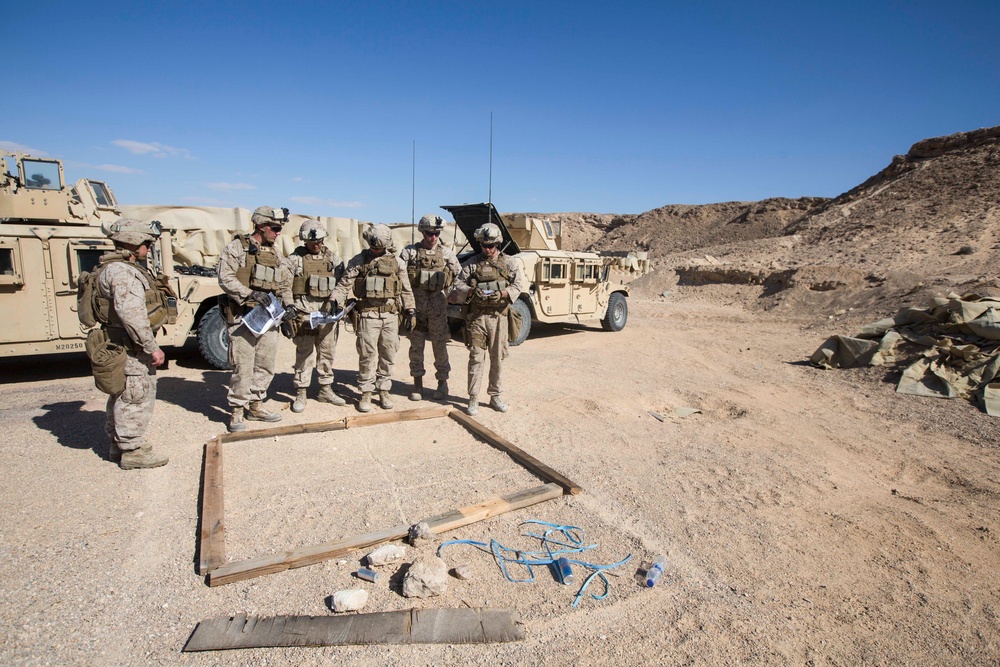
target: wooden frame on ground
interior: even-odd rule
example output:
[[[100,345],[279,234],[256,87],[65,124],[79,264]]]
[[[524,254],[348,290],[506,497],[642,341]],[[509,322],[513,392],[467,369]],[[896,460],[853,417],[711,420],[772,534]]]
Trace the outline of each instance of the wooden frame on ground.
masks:
[[[301,547],[281,553],[226,563],[225,548],[223,467],[222,447],[224,443],[306,433],[316,433],[383,424],[450,417],[490,445],[506,453],[515,461],[547,483],[474,505],[455,509],[424,520],[435,533],[445,532],[501,514],[526,507],[567,494],[576,494],[583,491],[578,485],[470,417],[450,406],[441,406],[414,410],[345,417],[340,420],[275,427],[215,436],[205,444],[202,485],[198,569],[198,573],[207,577],[208,586],[217,586],[313,564],[341,556],[353,551],[404,538],[408,535],[410,525],[397,526],[321,544]]]

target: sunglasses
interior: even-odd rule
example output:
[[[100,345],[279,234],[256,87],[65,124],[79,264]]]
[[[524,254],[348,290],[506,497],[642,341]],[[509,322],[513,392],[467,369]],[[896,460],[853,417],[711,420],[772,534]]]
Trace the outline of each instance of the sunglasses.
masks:
[[[429,231],[425,230],[422,232],[424,236],[429,236],[436,237],[440,236],[441,232],[439,231]]]
[[[485,243],[481,244],[482,249],[483,248],[488,249],[498,248],[500,244],[496,243],[492,243],[488,244]]]
[[[269,225],[268,227],[272,232],[279,233],[282,231],[282,226],[276,225]]]

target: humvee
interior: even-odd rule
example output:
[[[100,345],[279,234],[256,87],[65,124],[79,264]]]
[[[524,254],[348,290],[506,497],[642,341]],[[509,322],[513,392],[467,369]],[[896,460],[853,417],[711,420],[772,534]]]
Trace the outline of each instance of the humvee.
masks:
[[[562,250],[562,232],[560,223],[523,214],[512,215],[505,221],[490,202],[441,207],[451,213],[475,254],[482,250],[474,237],[475,230],[488,221],[498,225],[503,235],[502,251],[520,261],[528,287],[512,305],[522,314],[522,325],[518,336],[510,341],[510,345],[520,345],[529,335],[533,322],[552,323],[599,320],[605,331],[621,331],[627,323],[629,290],[625,280],[649,269],[646,253],[578,252]],[[450,305],[449,316],[454,322],[460,319],[461,306]],[[472,253],[459,256],[462,261]]]
[[[95,268],[101,256],[114,248],[100,226],[121,217],[121,210],[110,187],[105,182],[83,178],[70,187],[65,182],[61,160],[40,158],[21,153],[0,152],[0,309],[5,315],[6,325],[0,329],[0,357],[84,351],[85,334],[77,316],[77,294],[80,275]],[[218,347],[227,332],[221,318],[204,318],[217,302],[216,296],[221,293],[217,280],[194,275],[179,275],[175,269],[171,230],[166,229],[150,254],[151,270],[167,275],[178,298],[178,322],[163,327],[156,336],[162,346],[182,346],[193,330],[198,329],[202,351],[209,363],[222,368],[229,366],[224,347]]]

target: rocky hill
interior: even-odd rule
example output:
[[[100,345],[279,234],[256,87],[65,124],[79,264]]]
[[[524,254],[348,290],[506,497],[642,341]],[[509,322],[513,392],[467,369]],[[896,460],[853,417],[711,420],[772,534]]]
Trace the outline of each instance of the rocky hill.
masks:
[[[769,199],[757,202],[732,202],[703,205],[670,205],[635,215],[549,214],[563,222],[567,249],[620,250],[648,250],[659,271],[637,282],[636,287],[652,295],[674,284],[730,283],[759,285],[762,291],[756,304],[768,309],[779,305],[826,309],[835,308],[890,313],[900,301],[920,304],[931,293],[964,292],[999,293],[997,276],[1000,257],[1000,126],[919,141],[878,173],[837,198]]]

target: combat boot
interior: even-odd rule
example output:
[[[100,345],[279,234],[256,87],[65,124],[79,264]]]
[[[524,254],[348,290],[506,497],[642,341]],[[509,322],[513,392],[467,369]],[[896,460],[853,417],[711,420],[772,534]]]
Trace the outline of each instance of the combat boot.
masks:
[[[228,426],[228,432],[241,432],[246,430],[246,425],[244,421],[244,408],[241,406],[233,408],[230,422]]]
[[[448,395],[449,389],[448,384],[446,380],[439,380],[437,387],[432,396],[433,400],[442,400]]]
[[[382,408],[388,410],[392,409],[394,405],[392,401],[388,390],[381,390],[379,393],[380,404]]]
[[[499,396],[492,396],[490,402],[490,406],[495,410],[502,413],[506,412],[508,409],[507,403],[506,405]]]
[[[357,406],[357,411],[365,413],[370,412],[372,408],[371,398],[373,394],[370,392],[363,392]]]
[[[320,402],[329,403],[336,406],[342,406],[346,404],[346,400],[333,391],[332,385],[321,385],[317,400]]]
[[[466,411],[468,415],[473,416],[477,416],[479,405],[477,396],[470,396],[468,402]]]
[[[297,388],[296,397],[291,406],[291,411],[294,413],[303,413],[306,407],[307,395],[307,388]]]
[[[119,467],[124,470],[142,469],[159,467],[168,463],[168,457],[154,454],[150,445],[144,445],[137,449],[122,452]]]
[[[120,462],[122,457],[122,451],[116,443],[112,441],[109,446],[108,460],[116,463]]]
[[[410,401],[419,401],[423,399],[423,388],[422,377],[413,377],[413,389],[409,397]]]
[[[264,407],[262,401],[251,401],[248,408],[246,417],[248,420],[270,422],[280,422],[282,418],[280,414],[270,412]]]

